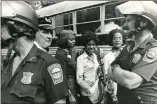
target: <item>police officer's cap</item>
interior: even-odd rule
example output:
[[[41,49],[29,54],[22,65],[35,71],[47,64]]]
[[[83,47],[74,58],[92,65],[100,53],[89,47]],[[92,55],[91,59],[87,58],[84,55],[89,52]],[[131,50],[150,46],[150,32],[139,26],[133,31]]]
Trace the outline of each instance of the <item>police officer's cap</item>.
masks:
[[[38,27],[39,29],[44,30],[51,30],[52,32],[53,29],[51,24],[40,24]]]
[[[127,2],[122,4],[116,7],[116,10],[119,10],[122,14],[126,15],[124,14],[134,14],[142,16],[146,18],[156,27],[157,23],[157,4],[155,2],[151,1],[129,1]]]
[[[52,28],[51,22],[52,23],[51,19],[48,17],[44,17],[46,18],[39,18],[39,23],[38,28],[44,30],[52,30],[50,31],[54,30]]]

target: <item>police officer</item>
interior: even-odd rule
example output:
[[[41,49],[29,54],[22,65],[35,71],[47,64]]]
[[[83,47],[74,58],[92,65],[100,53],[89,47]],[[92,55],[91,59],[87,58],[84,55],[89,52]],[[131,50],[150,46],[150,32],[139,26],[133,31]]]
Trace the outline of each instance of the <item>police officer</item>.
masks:
[[[35,37],[36,37],[34,43],[38,48],[43,50],[47,52],[49,51],[49,46],[51,45],[52,41],[52,25],[47,23],[43,23],[39,25],[38,26],[38,30]]]
[[[36,31],[37,31],[38,21],[37,16],[35,12],[30,5],[26,4],[25,2],[19,1],[2,1],[2,13],[3,25],[2,40],[6,40],[10,39],[12,41],[9,46],[9,50],[14,50],[15,54],[10,58],[6,67],[2,72],[1,95],[2,95],[1,100],[2,98],[1,103],[4,104],[43,104],[62,103],[66,103],[65,100],[65,96],[67,96],[67,93],[65,89],[65,84],[64,80],[63,73],[61,66],[57,60],[43,51],[37,48],[33,43]]]
[[[111,79],[118,83],[118,96],[119,104],[157,104],[157,51],[157,40],[154,39],[152,34],[151,32],[153,31],[157,24],[157,4],[156,4],[152,1],[130,1],[117,6],[117,10],[118,10],[123,14],[126,16],[126,21],[124,25],[128,27],[130,32],[134,32],[134,41],[125,47],[120,54],[112,64],[110,69],[109,67],[109,75]]]

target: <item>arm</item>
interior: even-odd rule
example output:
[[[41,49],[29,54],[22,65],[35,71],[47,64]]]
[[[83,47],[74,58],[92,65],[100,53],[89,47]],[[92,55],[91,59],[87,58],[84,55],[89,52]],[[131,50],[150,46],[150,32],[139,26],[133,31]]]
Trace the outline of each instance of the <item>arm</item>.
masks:
[[[100,56],[102,60],[105,55],[104,51],[101,47],[100,50]]]
[[[47,103],[49,104],[56,103],[56,104],[58,103],[59,104],[59,102],[65,102],[66,100],[65,99],[67,95],[68,97],[68,91],[67,89],[65,77],[64,77],[62,68],[60,64],[56,61],[57,62],[51,62],[48,66],[46,70],[44,69],[43,71],[45,87],[44,86],[45,94],[47,99]]]
[[[111,66],[108,70],[109,77],[114,81],[120,84],[120,85],[125,87],[129,89],[133,89],[138,87],[142,84],[143,80],[143,78],[139,75],[133,72],[128,71],[124,70],[119,67],[115,67],[112,73]]]

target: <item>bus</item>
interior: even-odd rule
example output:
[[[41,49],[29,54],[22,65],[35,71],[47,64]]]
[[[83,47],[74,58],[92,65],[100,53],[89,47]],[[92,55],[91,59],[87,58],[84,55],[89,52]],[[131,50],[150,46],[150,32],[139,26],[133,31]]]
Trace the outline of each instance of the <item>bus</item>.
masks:
[[[108,38],[108,34],[112,29],[116,28],[120,28],[124,23],[125,19],[123,15],[121,14],[116,14],[115,9],[116,6],[120,4],[126,2],[124,1],[84,1],[80,0],[82,1],[65,1],[52,5],[36,10],[38,16],[40,21],[45,20],[50,20],[52,25],[53,31],[53,39],[52,44],[50,48],[50,54],[54,55],[57,48],[57,34],[58,34],[64,29],[68,29],[73,30],[76,34],[76,47],[77,49],[81,49],[82,47],[81,39],[82,33],[86,30],[90,30],[96,33],[98,36],[100,40],[99,45],[99,47],[103,48],[105,52],[109,51],[111,48],[109,45]]]

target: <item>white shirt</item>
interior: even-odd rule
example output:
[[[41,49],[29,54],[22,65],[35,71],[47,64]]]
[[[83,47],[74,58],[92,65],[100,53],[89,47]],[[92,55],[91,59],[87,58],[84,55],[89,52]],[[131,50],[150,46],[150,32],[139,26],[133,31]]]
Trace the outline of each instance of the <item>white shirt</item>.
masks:
[[[94,57],[93,60],[88,56],[86,52],[85,52],[77,58],[77,73],[76,71],[77,82],[81,87],[81,91],[82,95],[87,96],[88,96],[89,92],[89,91],[93,86],[98,79],[97,72],[97,71],[99,64],[97,60],[97,58],[96,54],[93,53]]]
[[[39,45],[36,41],[33,42],[37,47],[38,48],[46,52],[47,52],[44,48]]]
[[[114,52],[111,51],[109,52],[103,57],[103,61],[104,65],[103,66],[105,71],[104,71],[106,75],[108,73],[108,69],[111,64],[115,59],[116,57],[114,53]],[[117,93],[117,83],[113,82],[114,90],[114,95],[118,94]],[[105,90],[108,91],[108,89],[106,86]]]

